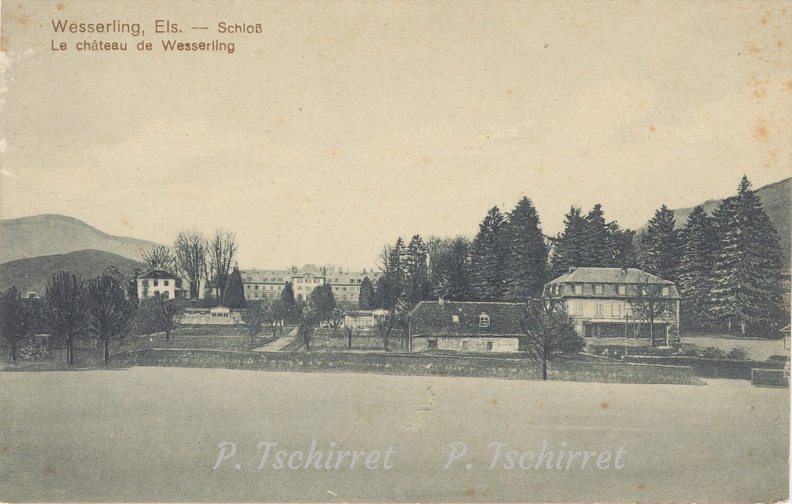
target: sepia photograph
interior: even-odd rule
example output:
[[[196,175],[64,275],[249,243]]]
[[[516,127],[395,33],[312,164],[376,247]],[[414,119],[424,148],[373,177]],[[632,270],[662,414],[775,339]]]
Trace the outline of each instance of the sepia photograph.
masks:
[[[792,303],[792,5],[789,1],[537,0],[5,0],[0,3],[0,502],[645,502],[776,503],[790,499],[790,307]]]

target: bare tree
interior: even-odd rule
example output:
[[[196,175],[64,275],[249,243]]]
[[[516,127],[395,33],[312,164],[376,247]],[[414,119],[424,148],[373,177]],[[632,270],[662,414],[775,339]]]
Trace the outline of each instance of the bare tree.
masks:
[[[61,272],[51,277],[46,288],[45,300],[46,306],[44,313],[44,324],[52,335],[64,338],[66,343],[66,356],[67,364],[72,365],[74,361],[74,350],[73,346],[74,338],[83,334],[90,328],[90,320],[89,315],[90,301],[87,290],[83,282],[74,275],[67,272]]]
[[[209,267],[212,278],[211,280],[216,288],[217,296],[218,300],[222,303],[225,296],[225,292],[228,282],[234,258],[237,251],[236,238],[234,233],[222,230],[217,230],[210,242],[208,253],[210,265]]]
[[[351,325],[345,327],[345,331],[348,339],[348,349],[352,350],[352,339],[355,331],[353,326]]]
[[[332,329],[334,335],[338,333],[338,330],[343,323],[345,315],[344,311],[338,308],[334,308],[328,316],[327,322],[329,327]]]
[[[660,283],[652,281],[653,276],[644,273],[637,286],[634,294],[628,301],[631,307],[636,320],[640,320],[646,323],[649,331],[650,343],[652,347],[656,346],[655,331],[655,320],[662,317],[670,312],[672,301],[668,295],[663,295],[663,289],[668,288],[668,284]]]
[[[170,339],[171,334],[178,325],[180,316],[182,312],[182,307],[178,300],[167,299],[158,292],[154,294],[152,312],[151,314],[153,326],[157,331],[161,331],[165,333],[166,341]]]
[[[529,302],[526,306],[524,319],[522,322],[524,335],[520,339],[525,351],[532,360],[541,366],[543,380],[547,380],[547,366],[548,362],[582,351],[585,341],[574,331],[574,321],[567,313],[563,304],[552,300],[536,300]]]
[[[104,275],[88,282],[88,291],[90,302],[90,314],[91,326],[90,331],[94,333],[102,343],[103,364],[107,364],[109,357],[109,340],[116,338],[123,338],[129,331],[136,312],[135,302],[127,298],[122,283],[110,275]]]
[[[242,314],[242,320],[245,324],[251,338],[251,345],[253,344],[256,336],[261,333],[264,323],[268,321],[269,304],[266,299],[262,302],[249,302],[246,308]]]
[[[142,251],[141,254],[143,261],[152,269],[158,269],[173,272],[176,266],[175,259],[170,248],[163,245],[156,245],[147,250]]]
[[[315,333],[316,327],[319,322],[319,316],[310,306],[306,306],[302,311],[298,328],[300,334],[308,352],[310,352],[310,345]]]
[[[195,299],[199,298],[200,281],[206,277],[206,265],[207,259],[208,245],[205,239],[200,233],[183,231],[178,234],[175,244],[175,250],[176,262],[178,269],[185,277],[189,281],[190,298]]]

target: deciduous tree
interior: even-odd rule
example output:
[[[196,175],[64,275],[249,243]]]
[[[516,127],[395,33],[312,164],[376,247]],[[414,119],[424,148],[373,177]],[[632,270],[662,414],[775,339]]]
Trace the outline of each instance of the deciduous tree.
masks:
[[[84,282],[74,275],[67,272],[61,272],[54,275],[49,279],[46,289],[45,300],[44,323],[51,335],[64,338],[66,345],[66,362],[71,366],[74,362],[74,339],[86,333],[90,327],[90,300]]]
[[[191,299],[198,299],[200,294],[200,281],[206,277],[208,244],[205,238],[198,232],[181,231],[178,235],[174,246],[176,263],[179,271],[186,278],[189,283],[189,294]]]
[[[111,339],[122,338],[129,332],[136,312],[136,302],[127,298],[123,285],[115,277],[104,275],[88,281],[88,293],[90,301],[90,330],[102,343],[103,364],[107,364],[109,357],[109,343]]]
[[[234,233],[222,230],[217,230],[209,243],[208,253],[210,274],[212,275],[212,282],[216,290],[218,300],[220,300],[221,304],[225,302],[225,294],[228,283],[231,267],[234,261],[237,250],[236,237]]]
[[[574,331],[574,321],[567,313],[562,303],[548,300],[533,300],[526,304],[525,313],[522,324],[523,334],[520,338],[523,348],[529,358],[540,365],[543,380],[547,380],[547,366],[549,362],[567,357],[581,351],[584,346],[584,340]]]

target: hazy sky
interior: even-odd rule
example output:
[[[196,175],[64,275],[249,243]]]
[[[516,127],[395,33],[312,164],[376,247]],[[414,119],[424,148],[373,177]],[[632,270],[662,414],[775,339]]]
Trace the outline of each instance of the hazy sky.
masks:
[[[474,235],[487,209],[496,204],[508,211],[522,195],[534,200],[547,233],[557,233],[570,206],[602,203],[607,217],[633,229],[643,224],[662,203],[677,208],[732,194],[745,172],[757,187],[792,175],[792,5],[788,2],[491,2],[78,2],[2,2],[3,85],[2,212],[4,219],[49,212],[70,215],[108,232],[170,243],[180,229],[193,228],[209,233],[219,226],[238,233],[240,267],[279,267],[307,263],[335,263],[348,268],[373,267],[380,248],[400,235]],[[53,18],[87,22],[140,22],[146,36],[52,33]],[[235,52],[165,53],[161,39],[235,42]],[[81,40],[127,41],[127,53],[79,52],[72,47]],[[262,34],[222,35],[215,31],[218,22],[261,24]],[[185,29],[175,37],[153,34],[156,19],[169,19]],[[133,49],[142,38],[155,44],[149,53]],[[52,51],[52,41],[68,43],[68,51]]]

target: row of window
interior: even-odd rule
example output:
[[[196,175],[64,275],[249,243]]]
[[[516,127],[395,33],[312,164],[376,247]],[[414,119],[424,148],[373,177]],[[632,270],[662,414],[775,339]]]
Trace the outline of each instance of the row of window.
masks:
[[[632,308],[628,303],[615,302],[611,302],[610,317],[615,318],[620,318],[624,315],[628,316],[632,316]],[[580,316],[582,313],[582,302],[573,302],[570,307],[571,309],[571,314]],[[605,316],[605,303],[601,302],[597,302],[595,305],[595,316],[600,317]]]
[[[571,289],[571,294],[578,295],[583,295],[585,284],[580,283],[562,285],[560,284],[555,284],[550,287],[550,295],[559,295],[563,293],[565,287]],[[605,295],[605,284],[591,284],[593,293],[595,295]],[[624,284],[616,284],[616,294],[622,296],[627,296],[627,286]],[[670,290],[670,286],[663,286],[661,290],[661,296],[669,296],[671,292]],[[646,290],[642,288],[644,296],[647,294]]]

